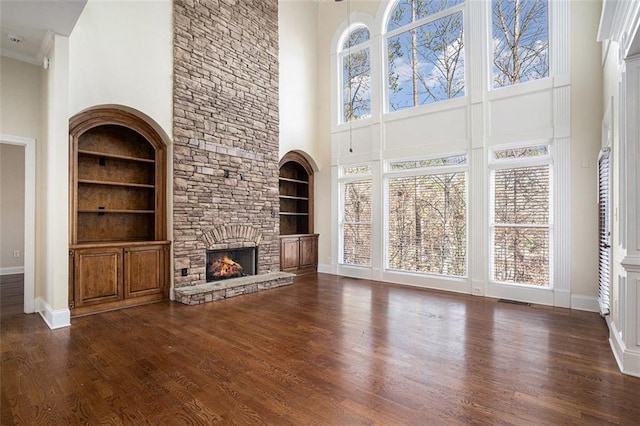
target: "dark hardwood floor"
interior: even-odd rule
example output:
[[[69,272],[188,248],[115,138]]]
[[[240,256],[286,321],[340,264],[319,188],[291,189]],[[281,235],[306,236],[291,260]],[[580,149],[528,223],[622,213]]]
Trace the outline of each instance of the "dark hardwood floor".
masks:
[[[620,374],[608,345],[606,323],[596,314],[548,307],[505,304],[492,299],[423,290],[320,274],[297,277],[294,285],[189,308],[175,303],[159,303],[74,319],[70,328],[50,330],[37,315],[5,314],[4,300],[1,329],[1,424],[106,424],[203,425],[214,424],[324,424],[328,425],[383,424],[637,424],[640,419],[640,379]]]
[[[5,317],[15,315],[23,312],[24,286],[24,279],[23,274],[13,274],[0,276],[0,320]]]

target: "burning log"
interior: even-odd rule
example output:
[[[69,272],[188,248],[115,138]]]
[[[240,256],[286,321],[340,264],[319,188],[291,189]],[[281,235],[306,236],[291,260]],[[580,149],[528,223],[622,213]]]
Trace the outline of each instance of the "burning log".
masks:
[[[235,262],[227,256],[225,256],[212,262],[210,266],[211,276],[215,279],[221,279],[237,277],[243,276],[243,271],[242,267],[239,263]]]

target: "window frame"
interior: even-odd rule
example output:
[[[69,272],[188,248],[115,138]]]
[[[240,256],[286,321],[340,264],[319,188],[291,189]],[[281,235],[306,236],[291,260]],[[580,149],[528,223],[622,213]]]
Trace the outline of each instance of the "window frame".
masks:
[[[383,246],[383,268],[385,272],[389,272],[433,277],[437,277],[443,279],[461,279],[466,280],[470,277],[469,266],[469,196],[470,156],[467,151],[459,151],[442,154],[416,157],[395,158],[384,161],[383,180],[383,202],[384,206],[383,221],[384,225]],[[389,242],[390,238],[389,231],[389,184],[391,179],[398,178],[424,176],[446,174],[452,173],[464,173],[465,179],[465,229],[466,233],[465,238],[465,275],[447,275],[431,272],[424,272],[390,268],[389,261]],[[439,166],[426,166],[403,170],[392,170],[392,163],[396,163],[408,161],[418,161],[438,159],[451,157],[464,156],[465,160],[464,164],[459,164]]]
[[[373,87],[374,82],[372,77],[373,71],[373,46],[371,29],[364,22],[354,22],[349,25],[338,40],[337,47],[337,71],[338,108],[338,116],[337,125],[347,125],[360,122],[371,119],[374,110]],[[359,119],[345,120],[344,111],[345,104],[344,99],[344,59],[351,55],[365,49],[369,49],[369,56],[370,100],[370,108],[369,115]],[[360,28],[365,28],[369,33],[369,37],[366,41],[356,45],[344,49],[344,44],[353,32]]]
[[[547,56],[548,60],[547,69],[547,76],[536,79],[530,79],[526,81],[504,86],[494,86],[495,79],[494,76],[494,63],[495,53],[493,45],[493,32],[494,28],[493,19],[493,0],[487,1],[487,20],[486,24],[487,40],[487,90],[489,93],[494,92],[498,92],[502,90],[534,84],[537,82],[547,80],[553,78],[553,39],[552,34],[553,4],[552,0],[546,0],[547,14]]]
[[[468,31],[465,31],[468,0],[464,0],[459,4],[433,14],[428,15],[404,26],[388,31],[387,30],[389,20],[398,3],[401,0],[395,0],[389,4],[384,16],[381,35],[382,53],[380,65],[382,69],[381,94],[381,104],[383,114],[393,114],[416,110],[431,107],[445,103],[458,101],[469,97],[468,82],[468,59],[465,55],[463,70],[464,74],[464,94],[460,96],[435,102],[428,103],[400,109],[394,111],[390,109],[389,104],[390,95],[389,92],[388,39],[410,31],[422,26],[459,12],[462,14],[462,23],[463,41],[465,49],[468,45]]]
[[[339,195],[338,204],[339,209],[338,222],[338,240],[339,244],[338,251],[338,265],[342,267],[371,268],[373,265],[372,261],[373,249],[373,240],[368,248],[369,254],[369,265],[349,263],[344,262],[344,224],[353,224],[357,225],[362,224],[369,225],[371,232],[373,232],[373,218],[374,214],[373,207],[373,202],[374,194],[372,165],[369,163],[358,163],[356,164],[343,165],[339,167],[338,182],[338,191]],[[361,181],[369,181],[371,184],[371,220],[368,222],[359,222],[345,221],[345,184]],[[346,169],[357,167],[368,167],[368,172],[349,174],[345,173]]]
[[[533,141],[496,145],[489,148],[488,173],[488,223],[488,271],[487,283],[527,288],[554,290],[554,259],[555,255],[554,244],[554,224],[555,210],[554,199],[553,152],[554,146],[552,140]],[[495,171],[499,170],[548,166],[549,173],[548,212],[548,221],[546,225],[530,223],[526,224],[519,224],[495,223]],[[495,259],[495,228],[548,229],[548,285],[542,285],[531,283],[522,283],[496,280],[494,275]],[[547,145],[547,153],[543,155],[520,158],[514,158],[496,159],[494,153],[501,150],[533,147]]]

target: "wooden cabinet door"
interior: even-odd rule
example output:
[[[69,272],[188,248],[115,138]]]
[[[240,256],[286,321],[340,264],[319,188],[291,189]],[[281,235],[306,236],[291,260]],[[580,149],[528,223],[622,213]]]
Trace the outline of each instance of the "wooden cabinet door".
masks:
[[[313,235],[311,236],[304,236],[300,237],[300,262],[299,264],[300,268],[315,267],[317,266],[318,253],[317,244],[317,235]]]
[[[293,237],[291,238],[281,238],[281,242],[280,261],[282,271],[294,271],[298,269],[299,261],[299,237]]]
[[[123,299],[122,285],[123,281],[122,260],[122,248],[95,248],[93,249],[76,249],[73,255],[74,269],[74,297],[75,307],[97,304]]]
[[[125,271],[124,286],[124,294],[125,298],[130,298],[153,294],[163,293],[165,288],[165,282],[166,278],[165,269],[167,253],[164,245],[156,244],[142,246],[128,247],[124,249],[124,267]]]

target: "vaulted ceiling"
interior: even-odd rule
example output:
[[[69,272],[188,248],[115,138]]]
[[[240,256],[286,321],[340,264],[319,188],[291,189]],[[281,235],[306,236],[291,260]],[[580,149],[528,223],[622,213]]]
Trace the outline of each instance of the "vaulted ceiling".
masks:
[[[41,64],[49,38],[48,34],[58,34],[66,36],[70,35],[85,5],[88,0],[0,0],[0,55],[36,64]]]

